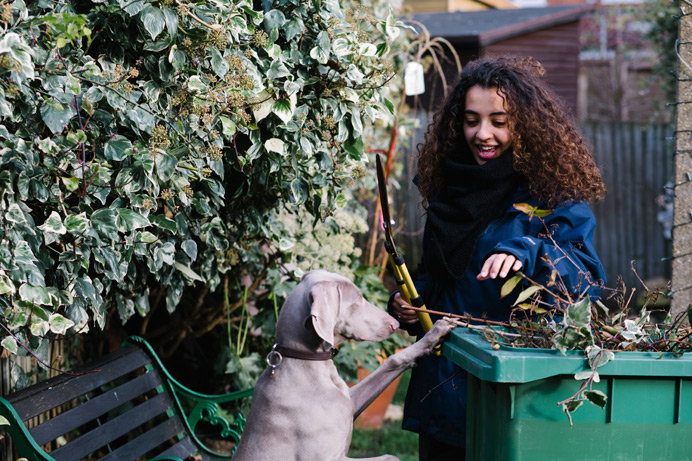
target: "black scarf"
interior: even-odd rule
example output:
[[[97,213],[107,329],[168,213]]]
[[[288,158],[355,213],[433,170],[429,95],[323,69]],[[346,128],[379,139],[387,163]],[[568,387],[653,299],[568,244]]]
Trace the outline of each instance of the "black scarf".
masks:
[[[423,245],[425,270],[435,276],[438,283],[448,283],[462,278],[466,271],[478,238],[491,222],[495,218],[506,208],[519,183],[520,175],[513,170],[513,157],[511,149],[498,158],[490,160],[482,165],[465,163],[460,159],[444,159],[441,170],[444,180],[442,189],[430,199],[424,233]]]

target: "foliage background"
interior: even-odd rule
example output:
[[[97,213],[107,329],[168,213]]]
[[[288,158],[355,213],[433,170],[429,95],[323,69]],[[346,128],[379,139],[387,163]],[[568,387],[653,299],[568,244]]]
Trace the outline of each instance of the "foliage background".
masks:
[[[322,267],[353,277],[372,302],[383,304],[386,293],[374,269],[364,266],[352,235],[367,230],[365,200],[373,201],[372,192],[359,192],[360,203],[352,199],[356,185],[374,191],[370,149],[389,148],[391,127],[401,123],[395,112],[403,96],[399,72],[410,59],[419,59],[425,47],[384,2],[269,0],[262,2],[219,0],[195,3],[178,0],[30,0],[3,1],[0,18],[0,234],[0,342],[9,354],[35,356],[43,369],[65,364],[49,364],[49,344],[57,338],[101,337],[101,343],[132,331],[146,337],[167,357],[182,344],[213,332],[211,355],[219,371],[233,373],[235,387],[251,386],[274,335],[274,323],[282,300],[306,270]],[[355,358],[375,366],[373,347],[343,353],[344,373],[354,371]]]

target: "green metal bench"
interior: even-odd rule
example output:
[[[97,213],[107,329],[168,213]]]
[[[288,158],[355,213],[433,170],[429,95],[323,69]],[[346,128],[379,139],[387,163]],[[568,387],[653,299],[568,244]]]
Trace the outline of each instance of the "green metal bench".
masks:
[[[93,459],[112,460],[214,460],[231,458],[232,450],[223,455],[204,445],[198,432],[214,430],[216,438],[229,439],[237,444],[246,421],[239,411],[231,424],[220,413],[219,404],[238,400],[252,395],[253,388],[216,396],[199,394],[182,385],[169,374],[149,344],[140,337],[131,337],[125,340],[122,347],[92,364],[78,368],[71,374],[63,374],[19,391],[0,399],[0,414],[11,423],[0,428],[8,433],[18,455],[32,461]]]

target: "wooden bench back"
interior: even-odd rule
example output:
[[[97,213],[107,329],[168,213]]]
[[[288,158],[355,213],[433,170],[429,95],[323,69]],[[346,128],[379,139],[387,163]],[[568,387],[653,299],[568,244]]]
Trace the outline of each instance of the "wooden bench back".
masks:
[[[161,456],[185,458],[197,452],[196,446],[189,438],[184,425],[156,369],[151,366],[151,358],[138,347],[126,346],[106,356],[102,359],[69,375],[64,374],[6,396],[38,445],[51,447],[50,456],[57,460],[73,461],[86,457],[107,460],[131,460]],[[21,444],[26,442],[12,439],[22,453]]]

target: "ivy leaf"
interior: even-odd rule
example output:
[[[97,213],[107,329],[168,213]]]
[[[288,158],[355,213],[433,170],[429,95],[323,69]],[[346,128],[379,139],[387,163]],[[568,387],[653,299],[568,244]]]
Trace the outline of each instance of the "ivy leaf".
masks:
[[[23,40],[19,35],[13,32],[9,32],[4,35],[0,41],[0,54],[7,54],[8,56],[19,64],[19,72],[29,79],[33,79],[34,75],[34,65],[32,59],[33,52],[29,46]]]
[[[602,409],[604,409],[607,402],[607,396],[603,392],[596,390],[585,390],[583,393],[584,397],[591,403],[598,406]]]
[[[178,227],[175,220],[170,219],[163,215],[150,215],[151,223],[158,227],[162,229],[167,230],[174,234],[178,232]]]
[[[181,245],[181,247],[186,254],[190,257],[190,259],[194,261],[197,257],[197,243],[193,240],[188,239],[184,241]]]
[[[10,294],[14,294],[16,290],[11,278],[6,275],[3,271],[0,271],[0,295]]]
[[[295,108],[295,102],[296,97],[294,95],[289,98],[276,101],[272,107],[272,112],[278,116],[284,123],[288,123],[292,119]]]
[[[55,334],[59,334],[64,335],[75,323],[71,320],[66,318],[60,314],[54,313],[49,316],[48,322],[50,327],[50,331]]]
[[[222,124],[222,134],[229,140],[233,139],[233,137],[237,130],[236,124],[232,120],[225,116],[218,116]]]
[[[350,47],[350,43],[344,38],[337,38],[332,45],[332,50],[337,57],[346,56],[352,53],[352,51]]]
[[[217,49],[212,47],[210,48],[211,58],[211,62],[212,68],[217,75],[222,78],[227,74],[230,69],[229,63]]]
[[[91,224],[101,236],[112,239],[118,238],[118,228],[116,224],[116,211],[109,208],[103,208],[95,211],[91,216]]]
[[[76,215],[68,215],[65,220],[65,226],[67,231],[71,234],[77,236],[85,235],[88,229],[89,220],[86,215],[86,211]]]
[[[0,343],[1,346],[6,349],[13,354],[17,354],[18,350],[18,346],[16,340],[10,336],[6,336]],[[0,425],[8,425],[9,423],[6,418],[0,416]]]
[[[589,327],[591,320],[590,297],[587,295],[584,299],[577,303],[568,306],[564,320],[567,325],[570,325],[582,327]]]
[[[179,22],[177,14],[174,11],[167,7],[163,7],[161,10],[165,18],[166,26],[169,34],[171,38],[176,38],[177,32]]]
[[[265,142],[265,148],[270,152],[275,152],[283,156],[286,154],[285,149],[285,143],[277,138],[271,138]]]
[[[175,262],[176,269],[191,280],[196,281],[204,282],[206,281],[189,267],[178,262]]]
[[[35,286],[25,283],[20,286],[19,291],[20,299],[35,304],[48,305],[52,305],[52,301],[49,293],[45,287]]]
[[[284,13],[279,10],[274,9],[265,13],[263,23],[266,30],[271,30],[277,28],[281,28],[285,24],[286,20]]]
[[[61,218],[57,211],[53,211],[50,215],[46,220],[43,225],[37,226],[45,232],[50,232],[62,235],[66,233],[66,229],[62,222]]]
[[[71,118],[75,115],[74,111],[68,106],[64,106],[59,101],[51,100],[42,105],[40,110],[42,118],[47,127],[56,135],[62,132],[62,131],[69,122]]]
[[[140,214],[132,210],[124,208],[120,208],[117,210],[116,225],[119,231],[125,233],[150,225],[150,223],[148,219]]]
[[[130,140],[121,135],[117,135],[105,143],[104,148],[104,155],[107,159],[111,160],[120,161],[123,159],[126,152],[127,151],[132,148],[132,144]]]

